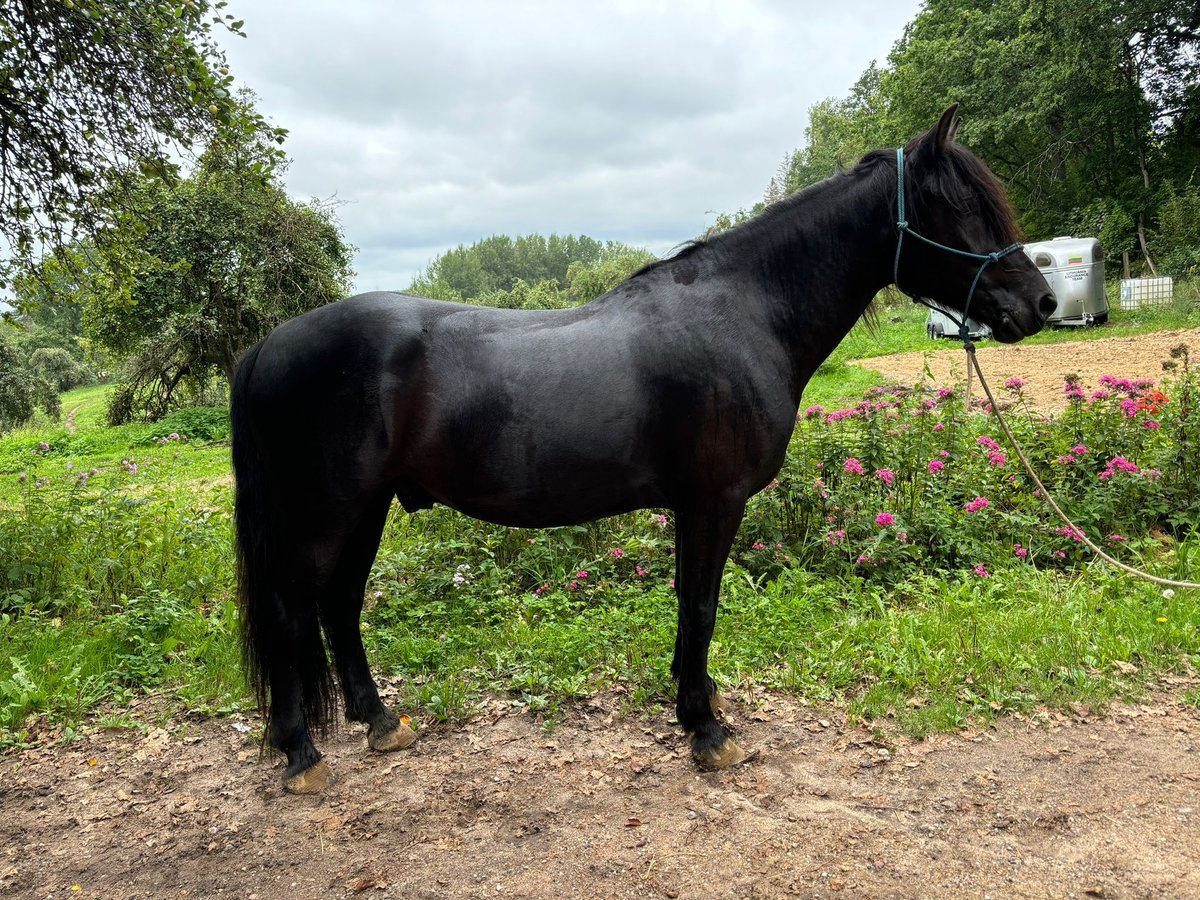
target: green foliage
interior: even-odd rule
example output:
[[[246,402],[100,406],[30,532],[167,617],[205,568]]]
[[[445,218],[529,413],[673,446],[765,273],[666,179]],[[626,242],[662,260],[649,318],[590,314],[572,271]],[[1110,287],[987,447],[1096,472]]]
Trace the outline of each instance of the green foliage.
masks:
[[[1194,180],[1190,180],[1180,187],[1170,184],[1165,186],[1163,201],[1158,212],[1158,226],[1153,245],[1165,270],[1186,277],[1200,277],[1200,185]]]
[[[242,23],[223,11],[226,2],[187,0],[150,4],[129,0],[66,0],[62,2],[0,3],[0,66],[5,74],[0,92],[0,178],[6,186],[0,203],[0,230],[17,260],[27,265],[38,255],[40,241],[57,246],[83,233],[93,233],[109,225],[111,189],[133,170],[169,177],[174,168],[173,149],[210,136],[215,126],[235,123],[281,141],[284,132],[270,129],[258,115],[230,101],[233,82],[215,34],[223,30],[241,36]]]
[[[4,334],[0,332],[0,433],[25,422],[33,415],[34,407],[29,374],[22,355],[15,345]]]
[[[82,379],[86,375],[67,357],[65,373],[60,364],[62,359],[51,351],[38,350],[28,359],[17,341],[0,332],[0,433],[29,421],[34,414],[35,408],[41,408],[51,419],[58,419],[60,412],[58,377],[65,374],[68,380],[77,375]],[[9,330],[0,323],[0,329]]]
[[[1049,522],[1032,486],[1012,455],[988,430],[988,421],[965,413],[953,387],[934,390],[874,389],[859,404],[835,410],[809,405],[777,484],[751,501],[746,522],[762,546],[785,545],[803,567],[832,574],[868,573],[875,579],[904,578],[913,570],[973,571],[983,578],[1009,554],[1006,565],[1075,566],[1084,560],[1081,543],[1063,526]],[[1200,421],[1197,417],[1197,379],[1181,349],[1174,378],[1160,386],[1107,376],[1096,391],[1068,384],[1069,409],[1055,420],[1032,415],[1023,407],[1019,378],[1006,386],[1010,420],[1052,494],[1069,497],[1072,516],[1094,539],[1120,553],[1153,554],[1158,548],[1155,529],[1186,537],[1200,516],[1200,487],[1193,475],[1200,462]],[[745,560],[751,570],[769,571],[776,561],[774,554]]]
[[[230,427],[229,408],[222,406],[191,406],[171,412],[156,423],[152,428],[153,434],[152,439],[160,441],[174,433],[190,441],[228,441],[230,437]]]
[[[95,375],[77,360],[63,347],[43,347],[33,351],[29,358],[29,367],[34,377],[42,380],[53,386],[56,394],[84,384],[95,382]]]
[[[827,98],[809,109],[809,125],[805,129],[806,145],[792,154],[767,188],[767,201],[779,199],[829,177],[836,172],[853,164],[865,153],[887,142],[888,136],[883,132],[881,84],[882,74],[873,61],[853,87],[849,96],[842,100]]]
[[[220,131],[202,157],[195,175],[169,186],[150,179],[141,184],[131,211],[121,219],[123,255],[115,260],[104,256],[105,270],[88,289],[85,322],[89,336],[115,356],[126,359],[121,390],[114,397],[110,419],[115,425],[139,415],[157,419],[182,402],[205,402],[209,379],[215,371],[230,381],[241,353],[286,319],[345,296],[350,283],[350,252],[329,205],[293,203],[278,180],[280,168],[272,158],[272,148],[256,134],[229,129]],[[121,274],[132,259],[136,264],[132,278]],[[123,300],[113,298],[113,288],[126,292]]]
[[[895,145],[928,128],[950,103],[960,103],[964,121],[959,135],[1005,181],[1026,233],[1035,239],[1071,233],[1099,236],[1106,251],[1110,275],[1121,269],[1123,252],[1153,267],[1143,251],[1144,242],[1160,255],[1166,273],[1184,276],[1194,271],[1197,249],[1192,178],[1200,162],[1200,122],[1196,115],[1200,69],[1200,21],[1194,3],[1103,0],[1086,8],[1061,0],[1032,5],[1022,0],[932,0],[910,22],[882,70],[872,62],[846,98],[821,101],[810,110],[805,146],[792,154],[767,186],[768,202],[827,177],[874,147]]]
[[[588,301],[610,289],[654,258],[650,253],[615,242],[601,242],[586,236],[533,235],[514,238],[498,234],[467,247],[461,245],[435,258],[423,275],[416,278],[408,289],[409,293],[439,299],[470,302],[506,308],[542,309],[562,307]]]

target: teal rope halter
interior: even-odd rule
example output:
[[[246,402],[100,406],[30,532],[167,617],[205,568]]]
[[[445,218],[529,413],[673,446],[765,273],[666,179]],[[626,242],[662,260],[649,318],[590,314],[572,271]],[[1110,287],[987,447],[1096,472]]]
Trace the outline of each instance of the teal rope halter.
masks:
[[[978,284],[986,268],[1011,253],[1021,248],[1021,243],[1013,243],[998,251],[986,254],[979,254],[958,249],[934,241],[911,229],[906,221],[904,178],[904,154],[902,146],[896,149],[898,184],[897,188],[898,238],[894,263],[894,282],[899,290],[907,294],[899,283],[899,264],[905,233],[931,246],[958,256],[980,261],[980,265],[971,284],[960,320],[945,309],[938,310],[957,322],[959,327],[959,336],[966,348],[972,349],[967,322],[970,306]],[[909,294],[914,301],[933,309],[933,305],[922,298]]]

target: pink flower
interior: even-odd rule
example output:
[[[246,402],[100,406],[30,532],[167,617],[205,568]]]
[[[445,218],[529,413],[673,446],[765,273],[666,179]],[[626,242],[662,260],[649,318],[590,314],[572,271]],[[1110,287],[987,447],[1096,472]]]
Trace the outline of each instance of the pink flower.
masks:
[[[1002,452],[998,450],[994,450],[989,453],[989,464],[994,467],[1005,467],[1007,460],[1006,455]]]
[[[977,496],[973,501],[968,502],[965,506],[966,512],[973,513],[986,508],[990,505],[987,498]]]
[[[1078,444],[1071,448],[1071,453],[1078,456],[1087,454],[1089,451],[1086,445]]]
[[[1107,540],[1112,544],[1127,542],[1128,539],[1125,536],[1115,533],[1108,535]]]
[[[836,545],[847,538],[847,532],[843,529],[839,529],[839,530],[828,533],[826,539],[830,545]]]
[[[895,520],[893,515],[889,513],[881,513],[876,516],[875,522],[880,527],[888,527],[894,524]]]
[[[611,551],[611,556],[615,558],[621,558],[625,556],[625,551],[621,548],[617,547]]]
[[[949,387],[943,387],[938,389],[937,393],[937,397],[943,400],[953,396],[953,389]]]
[[[674,589],[675,587],[675,580],[674,578],[670,578],[668,582],[670,588]]]
[[[752,550],[759,551],[767,549],[767,545],[761,541],[757,541],[752,544]]]
[[[540,595],[549,590],[551,586],[547,583],[544,583],[534,590],[535,595]]]
[[[1056,533],[1069,538],[1076,542],[1082,542],[1083,538],[1083,533],[1079,529],[1068,526],[1061,526],[1056,529]]]
[[[637,576],[642,577],[649,574],[649,570],[644,568],[639,565],[635,565],[635,571]]]
[[[568,586],[570,591],[574,592],[578,590],[579,586],[578,582],[571,580]]]
[[[865,470],[861,463],[857,458],[852,457],[845,460],[843,467],[844,471],[848,474],[863,474]]]
[[[818,404],[819,405],[812,405],[805,410],[804,415],[807,418],[813,418],[819,416],[824,415],[825,411],[824,407]]]
[[[983,578],[989,577],[989,572],[981,562],[974,567],[974,572],[978,577]]]
[[[1102,479],[1107,479],[1112,477],[1114,473],[1119,471],[1133,474],[1137,474],[1140,470],[1138,466],[1122,456],[1116,456],[1111,459],[1106,466],[1105,470],[1099,473],[1098,477]]]
[[[945,463],[939,459],[931,459],[928,464],[928,469],[931,474],[935,474],[945,469]]]
[[[1147,419],[1142,422],[1143,427],[1149,430],[1156,430],[1162,427],[1159,421],[1151,419]]]
[[[991,451],[1000,451],[1000,445],[993,438],[986,436],[982,436],[977,439],[977,443]]]
[[[932,430],[936,432],[940,432],[944,430],[945,426],[944,424],[939,422],[934,425]]]
[[[1008,390],[1018,394],[1026,383],[1021,377],[1012,377],[1004,382],[1003,387]]]
[[[1018,558],[1025,559],[1028,555],[1028,549],[1017,543],[1014,547],[1014,553]]]
[[[661,528],[665,528],[668,523],[668,517],[664,514],[653,514],[651,517],[651,522]]]
[[[893,485],[895,478],[895,472],[887,468],[883,468],[876,471],[875,475],[889,487]]]
[[[589,574],[587,570],[581,570],[576,573],[575,578],[580,579],[587,579]]]

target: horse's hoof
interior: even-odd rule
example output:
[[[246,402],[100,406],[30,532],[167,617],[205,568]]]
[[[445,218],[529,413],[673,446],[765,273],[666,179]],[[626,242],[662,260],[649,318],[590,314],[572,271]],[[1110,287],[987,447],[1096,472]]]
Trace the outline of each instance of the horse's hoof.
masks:
[[[728,738],[718,747],[699,751],[693,751],[693,757],[700,766],[707,769],[725,769],[740,765],[754,758],[757,752],[744,752],[732,739]]]
[[[714,692],[709,698],[711,711],[715,715],[722,714],[727,714],[731,708],[731,703],[718,693]]]
[[[295,794],[318,794],[333,783],[333,773],[325,759],[320,759],[314,765],[292,777],[284,779],[283,784],[285,792]]]
[[[368,744],[371,749],[378,752],[389,752],[407,748],[415,742],[417,735],[407,724],[401,722],[392,730],[378,736],[373,728],[368,731]]]

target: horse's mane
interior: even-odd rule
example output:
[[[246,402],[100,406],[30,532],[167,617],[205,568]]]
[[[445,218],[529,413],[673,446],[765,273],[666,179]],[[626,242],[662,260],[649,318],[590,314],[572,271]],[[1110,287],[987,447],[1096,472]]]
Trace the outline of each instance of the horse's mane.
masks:
[[[923,195],[931,194],[949,203],[955,210],[979,212],[996,235],[999,245],[996,249],[1021,240],[1021,235],[1015,213],[999,180],[971,151],[953,142],[943,154],[941,164],[924,178],[925,183],[914,185],[906,180],[906,184],[917,193],[910,203],[915,202],[914,211],[919,218]]]

